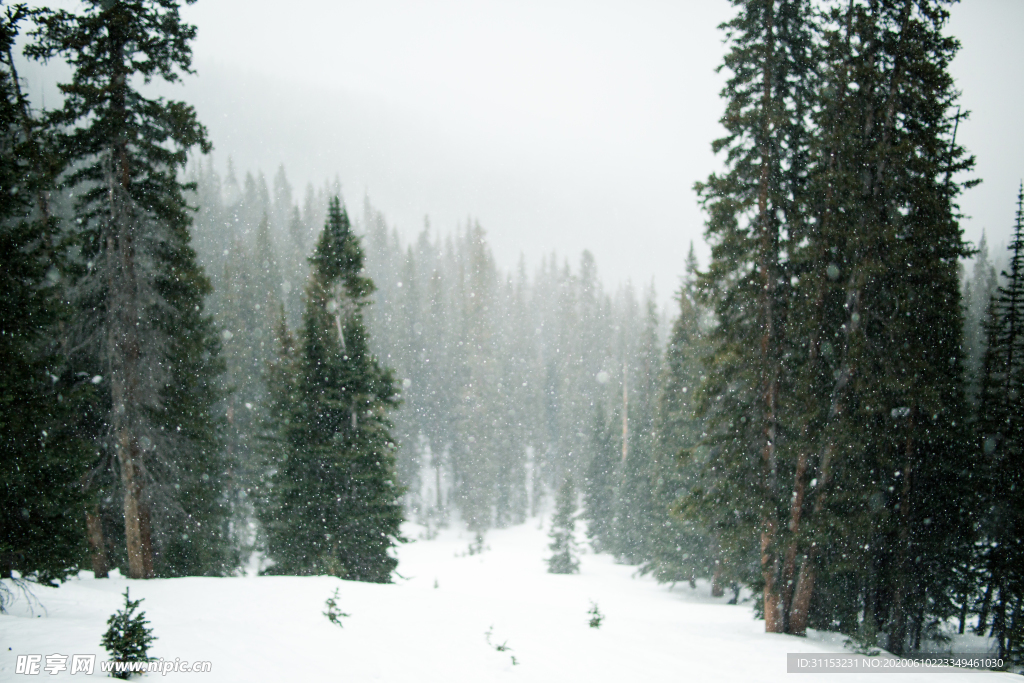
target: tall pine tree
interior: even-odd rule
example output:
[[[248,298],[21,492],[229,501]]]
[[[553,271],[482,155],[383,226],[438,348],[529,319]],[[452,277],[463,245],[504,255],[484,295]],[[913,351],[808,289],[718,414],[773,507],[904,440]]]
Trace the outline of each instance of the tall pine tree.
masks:
[[[1009,269],[1003,273],[1004,284],[998,288],[991,301],[982,374],[978,427],[981,457],[986,469],[989,510],[983,521],[983,551],[981,559],[985,570],[986,592],[979,620],[979,632],[989,631],[997,640],[1001,657],[1020,663],[1024,658],[1024,551],[1021,540],[1024,536],[1024,383],[1024,184],[1019,191],[1015,225],[1009,247],[1010,257]]]
[[[391,371],[381,366],[371,352],[362,314],[375,285],[363,272],[364,254],[337,196],[330,201],[326,224],[311,260],[312,274],[305,295],[303,326],[296,342],[281,323],[281,359],[273,372],[269,445],[274,469],[267,486],[267,501],[259,513],[266,532],[268,558],[274,563],[266,572],[276,574],[329,574],[353,580],[387,583],[398,561],[388,552],[401,539],[399,528],[403,517],[395,469],[395,445],[389,433],[388,412],[399,404]]]
[[[69,170],[62,182],[75,195],[76,239],[80,257],[71,296],[80,314],[74,332],[80,353],[74,362],[90,369],[105,394],[96,405],[97,469],[120,477],[98,476],[93,481],[107,482],[106,494],[121,493],[128,574],[135,579],[184,572],[223,573],[231,563],[223,545],[227,511],[221,502],[222,467],[218,420],[212,410],[219,397],[214,384],[219,373],[218,342],[202,304],[210,289],[189,243],[190,217],[178,176],[192,147],[211,148],[192,108],[184,103],[145,97],[137,86],[156,78],[172,83],[191,72],[191,49],[196,29],[180,20],[178,0],[88,0],[79,14],[57,9],[40,13],[36,42],[25,53],[40,60],[63,57],[73,70],[72,81],[61,85],[64,106],[51,114]]]
[[[63,579],[77,568],[83,553],[85,533],[82,479],[89,462],[84,442],[74,433],[75,415],[83,399],[81,378],[75,378],[59,353],[59,323],[66,323],[68,310],[61,305],[63,258],[57,247],[57,223],[50,213],[48,194],[53,187],[52,152],[39,121],[33,118],[19,83],[12,51],[21,23],[29,14],[24,7],[14,6],[0,16],[0,265],[0,413],[0,470],[4,472],[0,486],[0,579],[12,579],[12,573],[47,584]],[[0,585],[0,611],[4,607],[6,589]]]
[[[790,354],[786,326],[791,291],[788,257],[805,223],[805,188],[810,140],[806,122],[813,104],[814,62],[810,4],[804,0],[737,0],[738,16],[723,25],[732,46],[722,65],[732,73],[723,92],[728,107],[722,121],[728,134],[713,144],[714,151],[726,153],[727,171],[695,186],[708,214],[707,235],[712,247],[712,259],[702,285],[719,324],[711,332],[714,354],[702,392],[709,398],[700,404],[707,423],[711,456],[705,469],[708,486],[698,489],[708,495],[703,508],[740,511],[732,525],[740,537],[756,534],[762,561],[756,582],[761,588],[766,632],[784,631],[783,569],[782,550],[785,531],[784,481],[789,478],[784,446],[788,435],[782,409],[792,382],[783,360]]]

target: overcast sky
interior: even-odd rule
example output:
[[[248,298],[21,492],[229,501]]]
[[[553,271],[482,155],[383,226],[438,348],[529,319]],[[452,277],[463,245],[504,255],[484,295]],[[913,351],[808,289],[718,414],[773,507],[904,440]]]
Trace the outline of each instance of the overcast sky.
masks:
[[[693,239],[704,263],[703,220],[691,186],[718,166],[709,145],[720,133],[722,77],[714,72],[725,51],[716,26],[734,13],[726,0],[675,1],[381,0],[354,3],[320,0],[202,0],[182,12],[200,30],[194,47],[197,75],[173,94],[194,103],[214,142],[216,164],[222,171],[230,154],[240,171],[262,169],[269,180],[282,162],[300,198],[305,184],[339,176],[348,205],[358,208],[365,193],[406,236],[421,230],[424,214],[441,233],[472,215],[486,229],[501,265],[512,266],[522,252],[533,265],[543,254],[556,251],[575,265],[584,247],[594,252],[603,278],[611,287],[629,277],[640,286],[654,279],[663,302],[675,289],[689,242]],[[959,138],[977,157],[982,185],[963,198],[965,237],[976,242],[983,228],[1004,245],[1012,223],[1017,187],[1024,172],[1024,1],[972,0],[954,8],[950,30],[964,45],[952,69],[973,118],[960,126]]]

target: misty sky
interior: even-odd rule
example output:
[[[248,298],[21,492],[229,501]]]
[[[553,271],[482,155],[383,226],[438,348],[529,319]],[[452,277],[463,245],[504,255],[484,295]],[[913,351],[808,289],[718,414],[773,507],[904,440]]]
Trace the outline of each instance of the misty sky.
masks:
[[[722,75],[714,73],[725,52],[717,25],[734,13],[726,0],[605,2],[388,0],[361,3],[308,0],[202,0],[182,13],[200,29],[194,48],[198,75],[172,94],[195,104],[214,141],[216,166],[223,171],[229,154],[240,171],[261,168],[269,180],[282,162],[300,199],[305,184],[339,176],[347,203],[358,210],[365,193],[407,237],[420,229],[427,214],[435,230],[446,232],[471,215],[486,229],[500,264],[510,268],[523,252],[531,266],[553,249],[576,265],[582,248],[593,250],[605,282],[613,286],[629,277],[640,287],[654,279],[662,302],[676,287],[689,241],[694,240],[704,263],[703,220],[691,186],[719,166],[709,146],[720,133]],[[965,237],[976,242],[983,228],[1004,246],[1012,224],[1018,183],[1024,174],[1024,40],[1024,1],[972,0],[954,8],[950,30],[964,45],[952,69],[973,118],[960,126],[959,138],[978,159],[977,173],[985,182],[963,198]]]

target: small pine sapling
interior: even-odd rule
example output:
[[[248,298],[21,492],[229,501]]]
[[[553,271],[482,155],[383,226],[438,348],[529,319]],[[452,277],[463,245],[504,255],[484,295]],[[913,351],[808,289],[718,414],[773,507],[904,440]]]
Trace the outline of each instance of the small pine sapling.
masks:
[[[591,609],[586,612],[590,615],[589,626],[592,628],[600,628],[604,616],[600,611],[596,602],[591,602]]]
[[[507,645],[507,640],[499,644],[493,644],[491,641],[491,636],[493,632],[493,626],[492,624],[485,633],[485,639],[489,647],[493,647],[498,652],[508,652],[513,649]],[[511,664],[514,666],[520,664],[514,655],[510,655],[511,659]]]
[[[469,556],[480,554],[485,550],[483,534],[478,531],[474,537],[474,541],[469,544],[467,552]]]
[[[558,493],[556,513],[552,521],[552,527],[549,535],[552,541],[548,548],[554,553],[548,560],[548,572],[556,574],[573,574],[579,571],[578,549],[575,539],[575,515],[577,507],[576,493],[572,477],[567,475]]]
[[[331,623],[343,628],[341,620],[342,617],[349,617],[350,615],[341,611],[338,607],[338,589],[335,589],[334,594],[325,601],[326,611],[323,613]]]
[[[152,634],[152,629],[147,627],[148,622],[145,618],[145,612],[139,612],[136,616],[135,612],[142,600],[131,601],[126,587],[124,608],[113,614],[107,621],[108,629],[103,636],[102,645],[110,653],[112,662],[135,663],[153,661],[147,654],[150,644],[156,639]],[[115,678],[128,679],[132,672],[128,671],[114,671],[110,674]]]

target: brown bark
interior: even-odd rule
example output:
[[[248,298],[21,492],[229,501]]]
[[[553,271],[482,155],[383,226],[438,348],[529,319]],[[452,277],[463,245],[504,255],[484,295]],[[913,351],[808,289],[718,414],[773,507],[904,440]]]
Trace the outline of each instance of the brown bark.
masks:
[[[113,430],[123,486],[126,543],[130,578],[151,578],[152,564],[149,515],[144,500],[144,473],[142,467],[142,453],[138,442],[141,417],[141,356],[139,284],[136,268],[136,217],[130,192],[131,178],[127,133],[129,125],[126,102],[128,76],[123,47],[127,39],[114,28],[109,40],[120,47],[113,49],[116,69],[111,79],[111,111],[121,127],[111,146],[108,173],[110,216],[107,223],[107,257],[110,261],[107,320],[113,415]]]
[[[764,591],[764,603],[765,631],[771,633],[779,633],[783,632],[780,597],[779,590],[776,579],[778,572],[778,554],[772,551],[771,542],[775,535],[775,528],[771,526],[762,533],[761,540],[762,557],[761,555],[762,573],[765,582]]]
[[[806,485],[805,478],[807,466],[807,455],[802,451],[798,457],[790,513],[789,531],[791,535],[789,543],[786,550],[782,574],[782,612],[785,632],[790,633],[790,619],[796,574],[796,565],[798,549],[798,538]]]
[[[723,576],[723,565],[721,560],[716,560],[712,578],[711,593],[712,597],[720,597],[724,595],[724,588],[722,580]]]
[[[99,509],[98,505],[86,510],[86,517],[87,537],[90,550],[91,565],[95,578],[108,578],[108,564],[105,543]]]
[[[155,575],[153,564],[152,539],[151,530],[151,520],[149,507],[144,500],[140,500],[139,509],[139,520],[143,568],[144,578],[153,578]]]
[[[810,606],[817,572],[816,562],[817,558],[816,545],[809,552],[803,564],[796,584],[788,619],[788,633],[795,635],[806,635]]]
[[[787,632],[796,635],[804,635],[807,628],[809,613],[817,572],[817,562],[819,551],[819,547],[816,543],[812,543],[801,566],[787,620]],[[812,511],[814,517],[820,516],[826,504],[827,486],[830,477],[832,449],[827,446],[822,458],[818,481],[816,487],[817,493]],[[832,406],[835,407],[835,399]]]

